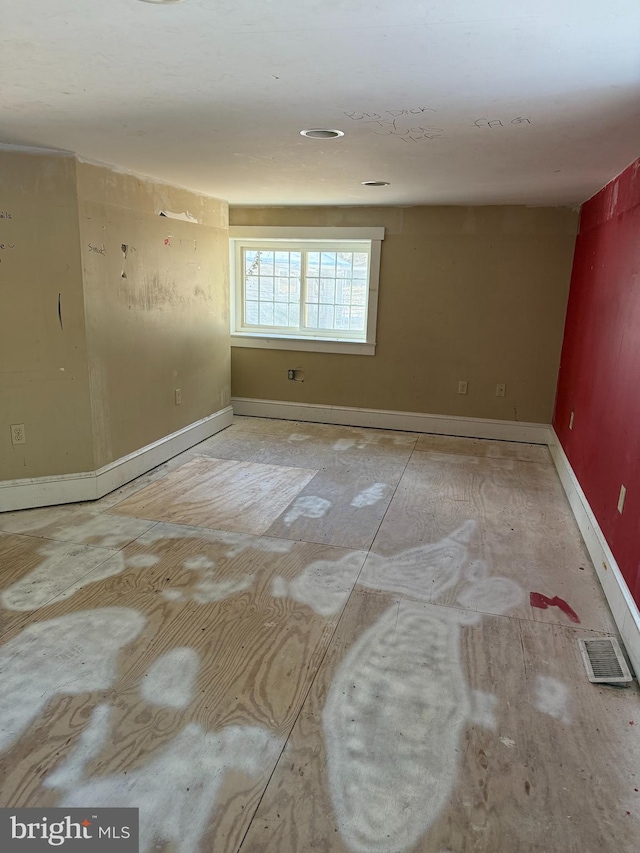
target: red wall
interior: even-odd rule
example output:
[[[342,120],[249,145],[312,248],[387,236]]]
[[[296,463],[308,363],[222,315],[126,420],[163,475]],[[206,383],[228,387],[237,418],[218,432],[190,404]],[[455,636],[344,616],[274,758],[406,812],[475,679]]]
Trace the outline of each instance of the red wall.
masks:
[[[582,206],[573,267],[554,418],[555,430],[636,602],[640,605],[640,158]],[[627,490],[624,514],[618,514],[617,505],[621,483]],[[569,430],[570,411],[575,412],[573,430]]]

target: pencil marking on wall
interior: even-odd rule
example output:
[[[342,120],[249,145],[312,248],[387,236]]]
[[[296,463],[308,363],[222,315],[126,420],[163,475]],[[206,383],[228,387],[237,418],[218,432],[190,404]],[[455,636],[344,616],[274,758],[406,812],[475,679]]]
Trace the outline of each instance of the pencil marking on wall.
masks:
[[[285,525],[289,526],[295,522],[299,517],[314,518],[320,518],[324,516],[331,506],[331,502],[319,496],[301,496],[296,499],[287,511],[283,520]]]
[[[50,605],[69,598],[82,588],[97,581],[120,574],[126,569],[122,553],[117,553],[104,561],[104,554],[85,553],[85,548],[69,549],[61,552],[54,546],[40,548],[39,553],[45,557],[32,571],[4,590],[1,598],[3,607],[11,610],[24,611],[36,610],[46,605]],[[94,567],[96,560],[99,562],[101,556],[104,562]],[[87,565],[87,556],[92,562]]]
[[[502,120],[496,119],[480,118],[473,122],[472,127],[490,129],[498,127],[504,127],[505,125]],[[505,120],[506,124],[515,125],[529,125],[532,123],[530,118],[518,116],[510,120]]]
[[[172,844],[183,853],[199,853],[202,838],[215,809],[218,792],[227,772],[237,770],[251,777],[267,771],[277,758],[282,743],[275,735],[260,727],[229,726],[217,733],[205,731],[199,724],[188,724],[165,746],[157,750],[142,764],[108,775],[88,777],[85,772],[88,763],[98,755],[107,738],[108,713],[97,707],[79,745],[44,782],[45,786],[63,793],[60,805],[67,808],[86,807],[99,803],[103,807],[137,807],[140,811],[140,853],[148,853],[157,846]]]
[[[437,542],[408,550],[390,559],[370,554],[359,581],[362,585],[411,595],[415,600],[400,599],[356,640],[339,666],[329,690],[323,714],[330,792],[338,827],[346,846],[354,853],[398,853],[413,848],[437,818],[450,796],[457,778],[457,755],[464,726],[474,724],[495,729],[495,696],[468,688],[460,652],[461,627],[480,621],[477,612],[425,603],[431,596],[463,583],[457,600],[474,601],[476,596],[500,595],[502,608],[523,598],[519,586],[502,578],[488,578],[484,561],[468,562],[468,542],[476,526],[471,519]]]
[[[370,126],[376,135],[392,136],[406,143],[416,142],[427,139],[431,140],[441,137],[444,133],[444,129],[420,120],[429,119],[436,110],[428,107],[413,107],[384,110],[377,112],[361,112],[351,111],[342,113],[352,121],[365,125]]]
[[[321,616],[330,616],[340,611],[346,602],[363,562],[364,553],[352,552],[335,561],[319,560],[309,564],[292,582],[280,576],[274,578],[272,582],[272,596],[277,597],[289,597],[308,606]]]
[[[117,658],[119,651],[141,632],[147,619],[135,609],[114,607],[77,612],[29,626],[0,648],[0,751],[12,745],[55,695],[76,695],[110,687],[117,677]]]
[[[571,723],[571,717],[568,710],[569,702],[569,691],[566,685],[560,681],[550,676],[537,675],[534,688],[535,693],[534,704],[537,710],[550,716],[566,724]]]
[[[193,699],[195,685],[200,665],[198,652],[190,647],[179,647],[171,650],[155,660],[143,677],[140,687],[141,696],[150,704],[163,707],[178,709],[187,707]]]

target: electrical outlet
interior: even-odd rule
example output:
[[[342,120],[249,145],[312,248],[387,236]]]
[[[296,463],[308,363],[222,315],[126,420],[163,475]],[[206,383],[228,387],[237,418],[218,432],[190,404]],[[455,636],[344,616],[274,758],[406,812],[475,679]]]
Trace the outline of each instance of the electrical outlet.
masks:
[[[468,381],[464,380],[460,380],[458,383],[458,394],[466,395],[468,390]]]
[[[573,429],[574,419],[574,411],[571,411],[570,415],[569,424],[569,429],[571,430]]]
[[[24,424],[13,424],[10,426],[11,432],[11,440],[13,445],[24,444],[26,443],[26,439],[25,430]]]
[[[175,405],[177,406],[181,405],[181,389],[175,389]]]
[[[621,485],[617,507],[618,512],[621,514],[623,513],[624,505],[626,497],[626,489],[624,485]]]
[[[505,397],[506,395],[506,384],[505,384],[500,383],[496,385],[496,396],[499,397]]]
[[[296,373],[295,369],[288,369],[287,372],[287,376],[289,380],[295,380],[295,373]]]

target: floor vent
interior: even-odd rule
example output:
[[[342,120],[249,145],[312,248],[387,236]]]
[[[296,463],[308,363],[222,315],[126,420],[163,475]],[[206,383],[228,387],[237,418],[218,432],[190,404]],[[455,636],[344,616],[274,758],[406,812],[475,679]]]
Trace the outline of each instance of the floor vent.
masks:
[[[624,685],[631,683],[633,678],[617,640],[613,638],[603,638],[599,639],[578,640],[589,680],[594,683],[600,683]]]

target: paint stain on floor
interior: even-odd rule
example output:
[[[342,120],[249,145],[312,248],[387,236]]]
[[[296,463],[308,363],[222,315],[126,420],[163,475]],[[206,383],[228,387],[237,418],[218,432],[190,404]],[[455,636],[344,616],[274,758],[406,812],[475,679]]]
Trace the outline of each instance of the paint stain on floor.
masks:
[[[557,596],[550,598],[541,593],[530,592],[530,606],[545,610],[549,607],[557,607],[574,622],[579,624],[581,620],[578,615],[565,600]]]

